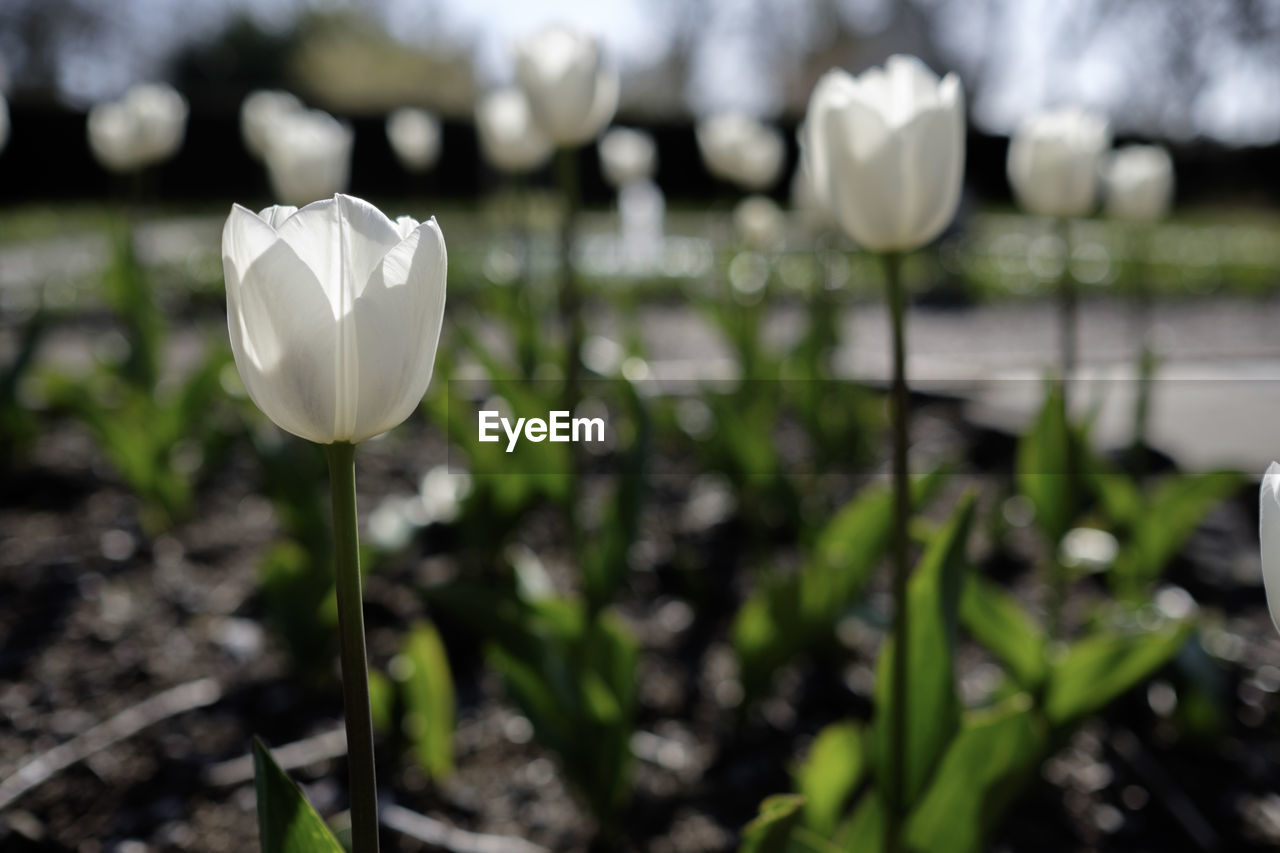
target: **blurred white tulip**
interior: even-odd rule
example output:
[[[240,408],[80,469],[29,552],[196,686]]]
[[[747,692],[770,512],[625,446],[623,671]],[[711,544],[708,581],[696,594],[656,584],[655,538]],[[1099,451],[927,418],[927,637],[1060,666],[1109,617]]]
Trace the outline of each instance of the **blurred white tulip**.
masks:
[[[617,107],[619,84],[617,73],[603,64],[598,44],[594,38],[566,27],[554,26],[545,29],[519,43],[516,48],[516,80],[528,99],[534,119],[556,145],[562,147],[579,146],[595,138],[612,120]]]
[[[1280,631],[1280,465],[1273,461],[1267,469],[1262,480],[1260,495],[1260,535],[1262,572],[1268,607],[1275,625]]]
[[[962,83],[954,73],[940,79],[916,57],[899,55],[890,57],[883,68],[875,67],[856,77],[840,69],[829,70],[814,88],[799,136],[804,165],[821,200],[833,218],[853,240],[871,251],[906,251],[922,247],[937,237],[954,218],[962,186],[965,148],[965,122]]]
[[[0,94],[0,152],[6,147],[9,138],[11,125],[7,100]]]
[[[803,162],[798,165],[793,174],[790,190],[790,202],[793,210],[807,227],[814,230],[826,229],[836,226],[821,195],[816,188]]]
[[[267,148],[275,124],[281,116],[304,112],[305,108],[302,102],[291,93],[279,90],[258,90],[249,94],[240,105],[240,127],[243,141],[250,153],[259,161],[265,160]]]
[[[782,239],[785,226],[785,216],[777,204],[770,198],[760,195],[752,195],[740,201],[733,212],[733,220],[736,232],[743,244],[750,248],[763,251],[777,248]]]
[[[1033,116],[1024,121],[1012,138],[1008,153],[1007,174],[1018,201],[1027,211],[1041,216],[1074,217],[1088,215],[1096,207],[1099,176],[1104,155],[1111,144],[1111,131],[1105,118],[1080,108],[1065,108]]]
[[[266,142],[265,161],[273,193],[279,202],[301,206],[346,190],[349,182],[353,137],[351,129],[329,114],[319,110],[305,111],[278,115],[272,125]]]
[[[1108,159],[1104,179],[1106,194],[1106,213],[1113,218],[1144,222],[1153,222],[1166,216],[1172,204],[1174,189],[1174,170],[1172,158],[1164,147],[1152,145],[1133,145],[1114,151]]]
[[[249,397],[282,429],[316,443],[360,442],[393,428],[415,410],[430,381],[443,314],[447,266],[446,245],[434,218],[422,224],[406,216],[393,222],[367,202],[343,194],[303,207],[275,206],[256,213],[235,204],[223,230],[222,251],[228,306],[228,327],[235,363]]]
[[[604,177],[616,190],[635,182],[650,178],[655,170],[656,160],[656,148],[653,138],[648,134],[638,130],[620,127],[611,129],[603,135],[599,143],[599,156]]]
[[[88,114],[87,129],[90,148],[101,165],[114,172],[131,172],[169,159],[180,148],[185,136],[188,108],[185,98],[168,84],[139,84],[130,89],[121,100],[95,105]]]
[[[508,88],[488,93],[477,102],[475,120],[482,154],[493,167],[501,171],[516,174],[530,172],[546,164],[553,152],[552,142],[534,122],[528,100],[519,88]]]
[[[777,129],[748,116],[735,113],[727,113],[700,120],[696,127],[696,138],[704,163],[711,174],[748,190],[759,191],[768,189],[776,183],[781,172],[785,155],[785,145],[782,135]]]
[[[436,165],[441,149],[441,129],[439,119],[427,110],[416,108],[400,108],[389,114],[386,125],[386,133],[392,148],[403,167],[408,171],[416,173],[424,172]]]

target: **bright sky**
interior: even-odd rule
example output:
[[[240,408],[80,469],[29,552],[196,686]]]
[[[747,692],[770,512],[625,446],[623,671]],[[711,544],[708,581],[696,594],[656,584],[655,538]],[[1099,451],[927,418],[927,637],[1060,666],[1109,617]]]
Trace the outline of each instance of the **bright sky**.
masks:
[[[929,12],[937,45],[973,86],[972,117],[984,129],[1007,133],[1026,114],[1042,107],[1078,103],[1108,112],[1122,129],[1184,139],[1199,133],[1233,143],[1267,143],[1280,138],[1280,38],[1251,43],[1225,15],[1223,0],[1125,0],[909,0]],[[683,97],[696,115],[732,107],[770,118],[783,106],[783,75],[775,73],[821,45],[830,28],[819,16],[820,4],[811,0],[524,0],[348,0],[378,10],[391,31],[410,44],[436,40],[471,45],[481,82],[500,83],[511,76],[511,46],[517,39],[551,22],[569,22],[600,37],[610,58],[625,74],[654,64],[678,41],[689,46],[689,82]],[[65,45],[60,82],[69,99],[82,104],[118,94],[130,82],[157,74],[166,52],[183,40],[212,36],[236,12],[247,12],[264,27],[286,27],[301,9],[348,5],[344,0],[120,0],[118,24],[105,39]],[[1184,47],[1206,78],[1192,101],[1171,92],[1167,80],[1189,67],[1172,48],[1168,11],[1173,6],[1195,15],[1194,42]],[[845,25],[869,36],[882,31],[893,18],[893,0],[829,0]],[[1280,0],[1256,3],[1259,32],[1280,33]],[[1103,10],[1111,17],[1094,32],[1083,25]],[[707,10],[705,19],[689,15],[697,7]]]

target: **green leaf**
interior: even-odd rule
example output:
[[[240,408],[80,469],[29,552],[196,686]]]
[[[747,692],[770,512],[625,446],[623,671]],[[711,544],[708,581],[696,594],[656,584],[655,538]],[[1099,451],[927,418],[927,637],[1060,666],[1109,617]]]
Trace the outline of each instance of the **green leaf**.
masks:
[[[455,701],[453,684],[444,646],[434,626],[425,621],[413,627],[406,640],[402,653],[409,665],[406,672],[396,674],[402,677],[401,687],[405,710],[405,730],[412,741],[415,754],[419,762],[432,778],[442,781],[453,772],[453,738],[455,718]]]
[[[1136,519],[1131,536],[1117,558],[1114,577],[1122,591],[1131,595],[1141,594],[1145,588],[1158,579],[1210,510],[1240,489],[1245,479],[1238,473],[1219,471],[1195,475],[1175,476],[1167,479],[1157,487]]]
[[[795,772],[796,788],[804,798],[804,825],[822,836],[829,836],[834,832],[848,800],[865,774],[866,764],[863,727],[853,722],[839,722],[828,726],[819,732],[806,757]]]
[[[956,640],[959,602],[967,568],[966,549],[975,506],[973,494],[967,494],[943,530],[931,541],[910,581],[908,591],[909,625],[906,742],[907,747],[905,767],[890,767],[893,727],[902,723],[893,702],[894,642],[887,637],[879,657],[876,684],[876,711],[873,725],[878,785],[884,786],[899,773],[904,774],[905,806],[909,808],[923,791],[933,769],[960,723],[960,705],[955,691],[953,657]]]
[[[1124,634],[1117,632],[1098,633],[1080,640],[1071,646],[1063,657],[1052,665],[1043,710],[1051,724],[1060,726],[1104,707],[1113,700],[1152,675],[1176,655],[1186,642],[1192,627],[1189,623],[1179,623],[1160,630],[1138,634]]]
[[[884,486],[869,487],[846,504],[818,534],[811,563],[794,575],[777,575],[766,578],[740,608],[732,629],[733,644],[741,663],[744,688],[749,700],[766,689],[775,670],[831,632],[837,621],[860,591],[887,550],[890,539],[893,505],[891,490]],[[945,480],[943,472],[936,471],[912,481],[912,501],[917,508],[929,500]]]
[[[739,853],[788,853],[792,833],[800,824],[804,802],[802,797],[795,795],[775,795],[767,798],[761,803],[758,815],[743,828]]]
[[[887,808],[879,792],[873,789],[869,791],[863,796],[854,812],[841,827],[837,834],[836,841],[837,848],[848,853],[877,853],[885,848],[885,838],[888,820]]]
[[[1034,691],[1043,680],[1046,673],[1046,638],[1039,626],[1013,597],[998,586],[974,574],[967,581],[960,605],[960,619],[975,639],[995,655],[1007,668],[1015,680],[1026,689]]]
[[[950,744],[929,787],[908,820],[906,835],[909,848],[921,852],[944,850],[960,853],[978,853],[990,828],[1022,782],[1037,769],[1047,747],[1047,733],[1036,717],[1028,694],[1019,694],[998,708],[970,716]]]
[[[375,732],[383,735],[387,734],[392,730],[394,723],[394,712],[396,692],[394,685],[390,678],[380,670],[371,669],[369,673],[369,688],[372,724]]]
[[[298,787],[276,763],[263,743],[256,736],[253,740],[253,752],[260,845],[262,853],[346,853],[324,822],[307,801]]]
[[[1055,383],[1050,386],[1043,406],[1035,422],[1019,444],[1016,471],[1017,488],[1034,504],[1037,527],[1055,547],[1070,527],[1075,515],[1075,499],[1072,494],[1071,457],[1072,430],[1069,425],[1061,388]]]

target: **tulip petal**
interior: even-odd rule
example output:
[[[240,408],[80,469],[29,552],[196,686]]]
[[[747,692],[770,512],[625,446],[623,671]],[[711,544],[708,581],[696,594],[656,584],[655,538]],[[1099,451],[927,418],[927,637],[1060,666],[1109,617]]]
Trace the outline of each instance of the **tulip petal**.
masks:
[[[323,286],[333,308],[335,318],[341,317],[351,299],[358,297],[366,281],[388,251],[401,242],[400,234],[395,224],[373,205],[352,196],[338,194],[331,198],[306,205],[281,225],[278,233],[310,267],[316,278]],[[349,295],[344,299],[343,288],[349,288]]]
[[[1273,461],[1266,471],[1262,481],[1260,493],[1260,531],[1262,571],[1268,607],[1275,625],[1280,631],[1280,465]]]
[[[268,417],[284,430],[316,443],[332,443],[335,397],[333,368],[336,343],[334,316],[322,285],[298,255],[261,217],[238,205],[233,208],[223,231],[223,259],[228,301],[228,327],[235,362],[249,396]]]
[[[867,250],[878,251],[896,249],[903,197],[899,181],[903,171],[901,146],[893,144],[882,116],[860,99],[850,101],[843,110],[828,117],[824,134],[830,155],[829,168],[832,211],[849,235]]]
[[[359,442],[393,428],[412,413],[426,392],[432,373],[445,304],[447,256],[444,240],[434,217],[418,227],[388,253],[376,269],[353,306],[354,333],[359,347],[358,370],[360,405],[350,440]]]

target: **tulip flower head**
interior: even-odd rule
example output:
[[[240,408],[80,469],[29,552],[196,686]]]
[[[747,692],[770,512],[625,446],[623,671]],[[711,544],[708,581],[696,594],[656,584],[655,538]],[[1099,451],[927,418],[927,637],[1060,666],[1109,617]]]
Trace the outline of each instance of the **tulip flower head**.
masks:
[[[1273,461],[1267,469],[1262,480],[1260,495],[1260,534],[1262,571],[1267,604],[1274,623],[1280,631],[1280,465]]]
[[[628,128],[613,128],[603,135],[599,143],[599,154],[604,177],[616,189],[651,177],[655,169],[656,157],[656,147],[653,139],[648,133]]]
[[[351,129],[327,113],[319,110],[305,110],[300,112],[278,115],[267,140],[265,162],[273,192],[278,201],[301,206],[346,190],[349,180],[353,135]]]
[[[712,175],[750,191],[765,191],[776,183],[781,172],[785,155],[785,146],[782,135],[777,129],[748,116],[736,113],[723,113],[698,122],[696,129],[697,142],[705,165]]]
[[[277,90],[259,90],[249,94],[240,105],[240,125],[242,138],[246,147],[255,159],[265,161],[267,148],[277,121],[283,116],[305,112],[305,107],[299,99],[289,92]]]
[[[416,108],[400,108],[389,115],[386,125],[386,133],[392,148],[403,167],[408,171],[418,173],[424,172],[433,167],[439,158],[441,147],[441,129],[439,120],[430,112]]]
[[[1029,212],[1042,216],[1074,217],[1088,215],[1096,206],[1099,174],[1103,158],[1111,143],[1111,133],[1108,123],[1103,117],[1078,108],[1067,108],[1033,116],[1023,122],[1012,138],[1008,153],[1007,174],[1018,201]]]
[[[785,217],[782,211],[770,197],[759,195],[751,195],[739,202],[733,213],[733,224],[740,240],[749,248],[764,251],[776,249],[782,240],[785,228]]]
[[[166,84],[143,84],[131,88],[120,101],[97,104],[88,113],[87,129],[90,148],[99,163],[113,172],[127,173],[167,160],[182,146],[188,114],[187,101],[176,90]]]
[[[343,194],[302,207],[274,206],[257,213],[235,204],[223,230],[222,250],[228,307],[228,327],[235,362],[249,397],[276,424],[290,433],[320,444],[363,441],[397,426],[418,406],[431,377],[444,308],[447,261],[445,243],[434,218],[422,223],[405,216],[393,221],[367,202]]]
[[[495,91],[485,96],[477,103],[475,118],[481,152],[490,165],[502,172],[520,174],[532,171],[546,164],[553,153],[552,141],[534,122],[528,100],[519,88],[509,88]]]
[[[613,118],[617,106],[619,87],[618,74],[603,63],[598,44],[594,38],[565,27],[553,26],[541,31],[516,46],[516,79],[529,101],[533,118],[554,144],[560,147],[579,146],[595,138]]]
[[[890,57],[883,68],[874,67],[857,76],[833,68],[820,79],[811,96],[799,136],[803,164],[823,205],[849,236],[865,248],[876,252],[914,250],[934,240],[954,218],[962,185],[965,148],[965,122],[962,83],[953,72],[940,79],[916,57],[899,55]]]
[[[1174,171],[1172,159],[1167,150],[1160,146],[1146,145],[1133,145],[1114,151],[1108,159],[1104,176],[1107,214],[1113,218],[1141,222],[1153,222],[1166,216],[1173,201]]]

